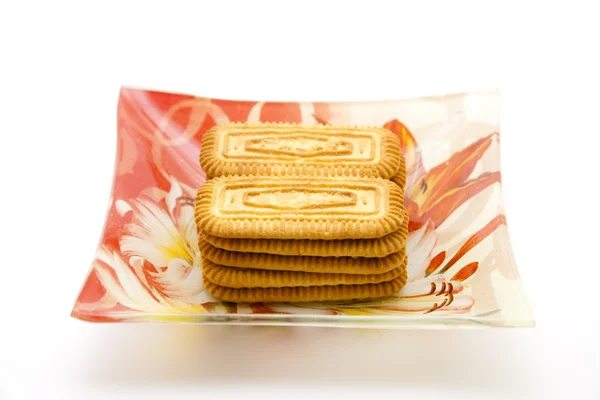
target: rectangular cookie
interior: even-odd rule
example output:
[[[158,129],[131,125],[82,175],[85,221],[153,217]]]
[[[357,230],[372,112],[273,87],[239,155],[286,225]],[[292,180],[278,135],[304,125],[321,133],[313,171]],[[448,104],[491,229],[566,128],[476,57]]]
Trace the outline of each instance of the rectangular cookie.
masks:
[[[209,178],[225,175],[267,175],[272,176],[295,175],[326,176],[354,176],[390,178],[398,171],[402,156],[400,142],[397,136],[386,128],[374,127],[316,125],[305,125],[282,123],[231,123],[214,127],[203,134],[200,158],[200,165]]]
[[[400,229],[406,217],[402,188],[387,179],[371,178],[331,177],[327,178],[228,176],[212,179],[199,189],[195,204],[195,220],[199,228],[210,235],[226,238],[272,239],[363,239],[380,238]]]
[[[407,178],[405,169],[403,167],[402,169],[398,171],[395,175],[390,178],[391,181],[397,184],[400,188],[404,189],[406,184],[406,178]]]
[[[350,285],[388,282],[400,276],[406,270],[407,256],[393,269],[381,274],[358,275],[339,273],[317,273],[293,271],[276,271],[263,269],[241,268],[229,267],[216,264],[205,258],[202,259],[202,273],[212,282],[220,286],[233,288],[276,287],[317,286],[342,284]]]
[[[390,281],[376,284],[311,286],[258,288],[240,288],[240,289],[224,287],[212,282],[203,274],[203,284],[208,293],[215,298],[224,301],[240,303],[271,302],[299,302],[322,301],[336,301],[366,299],[391,296],[398,292],[407,282],[407,273],[404,269],[400,276]]]
[[[385,273],[399,266],[405,257],[404,249],[397,253],[393,253],[383,258],[341,257],[295,256],[289,256],[261,253],[249,253],[229,251],[217,248],[206,242],[200,234],[199,239],[199,249],[202,257],[216,264],[229,267],[284,271],[300,271],[318,273],[327,273],[360,274],[365,275]]]
[[[206,242],[213,246],[224,250],[249,253],[262,253],[293,256],[346,257],[385,257],[391,254],[399,252],[405,248],[408,236],[408,217],[406,213],[401,229],[381,238],[373,239],[313,240],[306,239],[300,240],[270,239],[240,239],[222,238],[210,235],[201,230],[199,235]]]

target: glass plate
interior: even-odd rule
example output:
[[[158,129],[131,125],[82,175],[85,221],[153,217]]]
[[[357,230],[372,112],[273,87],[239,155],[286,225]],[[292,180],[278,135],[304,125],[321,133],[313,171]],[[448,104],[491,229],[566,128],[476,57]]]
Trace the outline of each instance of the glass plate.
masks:
[[[118,142],[112,194],[102,237],[90,271],[73,308],[72,316],[89,321],[152,321],[263,325],[291,325],[376,327],[471,325],[488,326],[532,326],[534,322],[513,257],[503,211],[499,148],[500,92],[491,91],[403,100],[374,102],[298,103],[232,101],[125,88],[120,91],[118,110]],[[372,301],[238,304],[221,302],[211,297],[203,287],[196,228],[193,219],[193,198],[198,187],[206,181],[198,162],[202,135],[209,127],[231,121],[260,121],[372,125],[383,126],[399,136],[406,160],[408,173],[405,198],[410,220],[408,243],[408,283],[397,295]]]

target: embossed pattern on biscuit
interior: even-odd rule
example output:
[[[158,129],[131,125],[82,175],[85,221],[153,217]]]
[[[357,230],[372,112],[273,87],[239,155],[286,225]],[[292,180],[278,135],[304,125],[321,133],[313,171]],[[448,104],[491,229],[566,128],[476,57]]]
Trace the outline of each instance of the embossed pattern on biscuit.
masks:
[[[213,127],[203,135],[200,163],[208,178],[225,175],[268,175],[272,176],[293,175],[332,176],[357,176],[391,178],[397,171],[402,155],[398,137],[388,130],[378,127],[307,125],[280,123],[233,123]]]
[[[343,284],[347,285],[388,282],[398,277],[406,269],[407,260],[405,256],[403,261],[391,270],[381,274],[371,274],[365,275],[334,273],[318,273],[291,271],[285,270],[277,271],[262,269],[251,269],[254,265],[248,263],[249,268],[233,268],[216,264],[209,260],[202,258],[202,271],[210,281],[220,286],[235,288],[273,287],[311,286],[334,285]]]
[[[327,273],[360,274],[365,275],[386,273],[400,265],[405,257],[405,249],[382,258],[340,257],[290,256],[261,253],[248,253],[229,251],[217,248],[206,242],[200,234],[199,239],[199,249],[203,257],[218,265],[237,268],[250,268],[283,271],[299,271],[317,273]]]
[[[341,138],[313,135],[311,136],[292,133],[286,134],[266,136],[256,139],[246,139],[244,148],[247,154],[255,153],[269,155],[274,154],[280,156],[286,156],[304,158],[324,156],[330,156],[351,155],[355,148],[354,144]],[[222,150],[227,158],[231,149],[231,145],[226,147]]]
[[[350,285],[334,285],[298,287],[256,288],[243,288],[239,289],[220,286],[210,281],[207,276],[203,274],[203,284],[210,295],[220,300],[239,303],[268,302],[297,302],[320,301],[338,301],[345,300],[366,299],[391,296],[398,292],[407,282],[407,272],[405,268],[399,277],[387,282],[372,284]]]
[[[229,176],[211,179],[199,189],[195,205],[195,217],[198,227],[210,235],[227,238],[278,239],[365,239],[382,237],[400,229],[405,219],[402,189],[389,180],[378,178],[361,178],[333,177],[325,178]]]
[[[402,251],[405,247],[408,236],[408,217],[404,216],[404,221],[400,229],[379,239],[353,239],[331,240],[307,240],[263,239],[240,239],[222,238],[210,235],[205,232],[200,232],[203,240],[215,247],[229,251],[251,253],[262,253],[293,256],[346,257],[384,257]]]
[[[345,206],[354,206],[357,202],[357,194],[351,191],[338,190],[308,189],[301,190],[297,189],[282,188],[270,190],[248,190],[243,194],[242,203],[248,207],[259,208],[270,208],[278,210],[304,210],[308,209],[340,207]]]

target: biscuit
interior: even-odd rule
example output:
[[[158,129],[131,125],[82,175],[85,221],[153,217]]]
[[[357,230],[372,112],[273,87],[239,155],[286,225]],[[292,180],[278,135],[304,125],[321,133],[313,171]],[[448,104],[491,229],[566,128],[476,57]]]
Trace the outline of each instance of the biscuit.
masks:
[[[399,168],[398,169],[395,174],[391,177],[389,179],[395,183],[403,189],[404,189],[406,182],[407,175],[406,172],[406,164],[405,159],[403,153],[400,158]]]
[[[298,302],[321,301],[334,301],[366,299],[391,296],[398,292],[407,282],[407,273],[404,269],[400,276],[390,281],[375,284],[319,286],[297,287],[257,288],[243,288],[239,289],[220,286],[210,281],[207,276],[203,274],[203,284],[208,293],[213,297],[223,301],[241,303],[270,302]]]
[[[249,253],[229,251],[217,248],[209,244],[200,235],[199,240],[199,250],[204,258],[216,264],[229,267],[284,271],[298,271],[318,273],[329,273],[360,274],[364,275],[385,273],[399,266],[405,256],[405,250],[380,258],[344,257],[292,256],[259,253]]]
[[[325,176],[354,176],[390,178],[396,173],[402,156],[400,142],[397,136],[385,128],[375,127],[317,125],[305,125],[282,123],[231,123],[210,128],[203,136],[200,157],[200,165],[209,178],[225,175],[264,175],[273,176],[296,175]]]
[[[406,185],[406,174],[404,173],[398,173],[390,178],[390,181],[394,182],[397,185],[401,188],[404,189],[404,185]]]
[[[382,237],[400,229],[406,218],[402,188],[387,179],[371,178],[331,177],[327,178],[228,176],[211,179],[199,189],[195,204],[195,220],[199,228],[210,235],[225,238],[268,239],[369,239]]]
[[[337,273],[316,273],[292,271],[275,271],[262,269],[242,268],[233,268],[216,264],[203,257],[202,261],[202,271],[210,281],[220,286],[233,288],[276,287],[317,286],[345,284],[350,285],[387,282],[399,277],[406,268],[407,257],[404,257],[401,263],[391,270],[381,274],[360,275]]]
[[[391,181],[397,184],[400,188],[404,189],[404,188],[406,184],[406,178],[407,178],[405,169],[400,169],[395,175],[390,178]]]
[[[206,234],[205,232],[200,232],[200,236],[208,243],[215,247],[225,250],[249,253],[262,253],[295,256],[344,257],[385,257],[393,253],[397,253],[405,248],[408,236],[408,218],[405,214],[403,223],[400,229],[379,239],[354,239],[332,240],[292,240],[270,239],[236,239],[222,238]]]

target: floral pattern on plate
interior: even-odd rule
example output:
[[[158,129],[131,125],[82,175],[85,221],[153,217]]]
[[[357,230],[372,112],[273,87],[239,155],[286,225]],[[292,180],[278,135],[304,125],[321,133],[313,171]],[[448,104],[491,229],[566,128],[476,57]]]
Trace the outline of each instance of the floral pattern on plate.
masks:
[[[380,327],[385,326],[442,326],[454,324],[471,324],[497,326],[532,326],[533,318],[512,257],[503,209],[499,155],[499,93],[493,91],[396,101],[351,103],[287,103],[232,101],[124,88],[120,94],[118,113],[118,144],[112,195],[102,238],[89,273],[72,311],[74,317],[90,321],[151,321]],[[193,215],[193,201],[197,188],[207,180],[198,162],[202,136],[211,126],[232,121],[352,124],[383,126],[398,135],[407,164],[406,204],[410,219],[407,247],[409,276],[407,285],[394,296],[373,300],[310,303],[240,304],[221,302],[211,297],[202,286],[202,267]]]

